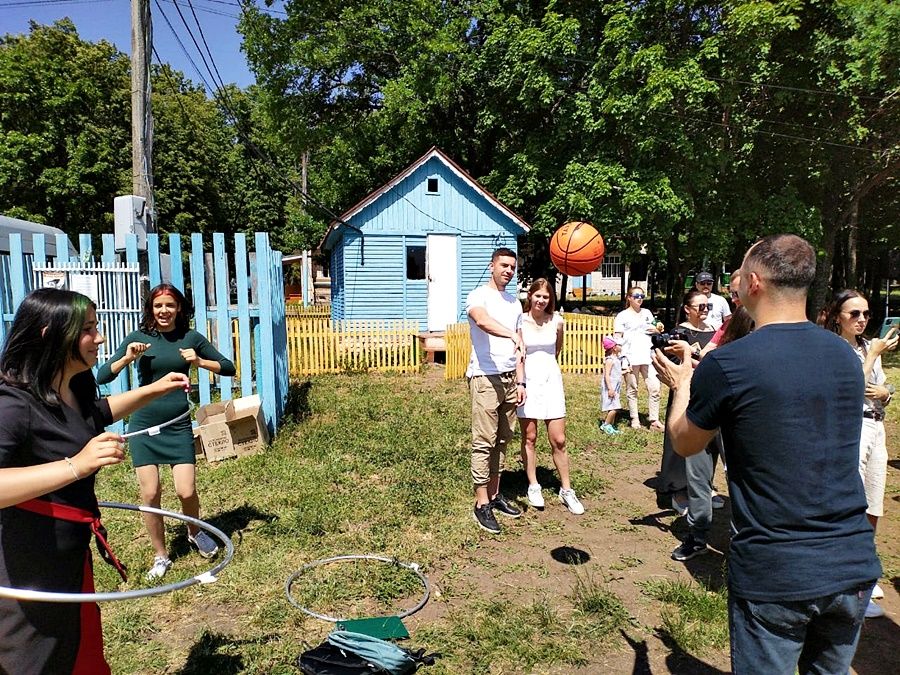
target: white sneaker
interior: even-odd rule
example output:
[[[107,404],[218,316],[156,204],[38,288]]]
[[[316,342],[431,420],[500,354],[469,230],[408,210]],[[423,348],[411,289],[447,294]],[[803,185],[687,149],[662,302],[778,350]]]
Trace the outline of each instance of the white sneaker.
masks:
[[[541,490],[541,485],[536,483],[528,486],[526,498],[529,504],[533,507],[541,509],[545,507],[545,502]]]
[[[871,594],[871,599],[875,600],[879,600],[884,598],[884,593],[881,587],[876,583]]]
[[[165,557],[159,556],[155,556],[152,566],[146,575],[147,580],[151,581],[162,578],[172,566],[172,561]]]
[[[879,618],[885,616],[885,611],[881,606],[874,602],[870,601],[865,612],[865,618]]]
[[[566,490],[560,489],[559,496],[560,501],[566,506],[569,511],[575,515],[579,515],[583,514],[585,510],[583,506],[572,489]]]

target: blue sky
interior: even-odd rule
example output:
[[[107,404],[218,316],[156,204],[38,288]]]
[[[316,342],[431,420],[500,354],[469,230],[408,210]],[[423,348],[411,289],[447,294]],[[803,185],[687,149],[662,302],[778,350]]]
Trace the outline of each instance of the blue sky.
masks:
[[[42,24],[49,24],[68,16],[75,24],[82,39],[93,41],[104,39],[115,44],[120,51],[130,55],[130,0],[0,0],[0,34],[27,34],[30,19]],[[241,39],[235,28],[240,10],[240,0],[191,0],[216,66],[224,81],[244,88],[255,80],[247,65],[245,56],[240,50]],[[199,67],[207,81],[212,81],[178,13],[180,9],[198,43],[204,46],[187,0],[151,0],[150,6],[153,23],[154,45],[160,58],[198,84],[202,82],[190,60],[185,55],[160,12],[159,6],[171,23],[194,63]],[[276,16],[283,16],[283,4],[280,0],[275,3],[270,11]]]

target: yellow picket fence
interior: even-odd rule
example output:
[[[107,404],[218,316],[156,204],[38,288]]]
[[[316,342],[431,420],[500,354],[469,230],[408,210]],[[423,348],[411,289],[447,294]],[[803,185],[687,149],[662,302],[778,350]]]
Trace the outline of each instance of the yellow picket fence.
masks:
[[[602,369],[604,353],[602,346],[602,338],[613,332],[613,317],[571,313],[564,313],[565,327],[563,346],[559,356],[560,367],[563,372],[580,373],[599,373]],[[448,326],[446,333],[446,360],[445,379],[452,379],[464,377],[470,356],[471,346],[468,321]]]
[[[288,313],[286,318],[289,372],[292,378],[318,374],[352,371],[412,372],[420,370],[421,360],[418,333],[418,322],[413,320],[371,321],[331,321],[328,317],[320,315],[300,315]]]

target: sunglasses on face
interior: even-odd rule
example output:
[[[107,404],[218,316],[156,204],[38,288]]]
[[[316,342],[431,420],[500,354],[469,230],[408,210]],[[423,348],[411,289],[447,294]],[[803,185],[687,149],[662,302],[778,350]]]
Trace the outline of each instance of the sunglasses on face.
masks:
[[[631,297],[635,299],[644,299],[646,295],[637,293],[636,294],[632,294],[632,296]]]
[[[694,309],[700,312],[707,311],[712,309],[712,304],[698,304],[700,305],[688,306],[692,309]]]
[[[714,283],[711,281],[699,281],[698,284],[701,285],[708,285],[710,286]]]
[[[731,291],[730,293],[730,297],[734,300],[740,299],[739,298],[739,293],[736,291]]]
[[[868,320],[870,317],[870,310],[865,310],[863,311],[858,309],[854,309],[847,312],[847,313],[851,319],[856,320],[862,315],[864,319]]]

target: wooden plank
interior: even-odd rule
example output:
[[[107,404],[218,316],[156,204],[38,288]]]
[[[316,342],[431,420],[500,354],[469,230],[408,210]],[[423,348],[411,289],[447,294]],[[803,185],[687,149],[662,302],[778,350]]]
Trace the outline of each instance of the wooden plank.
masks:
[[[213,233],[214,263],[213,269],[215,298],[218,350],[226,357],[233,361],[234,354],[230,328],[229,309],[230,300],[229,285],[230,276],[225,246],[224,233]],[[230,400],[232,396],[232,377],[218,376],[221,400]]]
[[[170,283],[177,288],[183,293],[185,293],[185,288],[182,257],[181,236],[178,234],[169,234],[169,241],[170,269]]]
[[[79,240],[79,261],[86,262],[91,260],[93,251],[92,248],[92,239],[90,234],[85,233],[81,233],[78,238]]]
[[[256,275],[259,303],[259,332],[261,344],[257,351],[258,356],[256,373],[257,389],[261,396],[263,408],[270,433],[274,434],[278,421],[276,401],[273,320],[272,306],[273,302],[270,272],[272,260],[267,233],[255,232]]]
[[[253,372],[251,326],[248,296],[249,287],[247,269],[247,257],[246,234],[239,233],[234,236],[235,244],[235,272],[237,284],[238,332],[240,339],[240,347],[239,358],[241,365],[240,382],[242,396],[250,396],[253,392]]]
[[[149,283],[151,288],[158,286],[162,281],[160,257],[159,235],[155,233],[151,233],[147,235],[147,252],[149,279]]]
[[[55,235],[56,252],[55,263],[58,265],[67,263],[70,261],[69,252],[69,241],[67,235],[60,233]]]
[[[272,325],[275,361],[276,409],[276,430],[279,425],[286,406],[289,388],[289,371],[287,355],[287,338],[286,331],[282,255],[281,251],[272,251],[270,268],[272,301]]]
[[[203,239],[201,233],[191,233],[191,251],[189,264],[195,320],[195,329],[203,335],[208,338],[208,323],[207,304],[205,288]],[[209,378],[198,372],[198,385],[200,405],[205,405],[211,402],[211,390]]]
[[[19,233],[9,233],[10,262],[10,286],[12,294],[12,308],[14,313],[26,295],[27,286],[25,276],[25,262],[22,241],[22,235]]]

